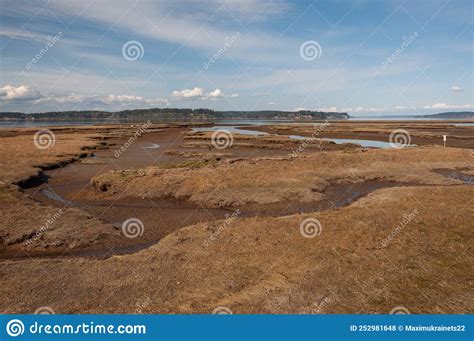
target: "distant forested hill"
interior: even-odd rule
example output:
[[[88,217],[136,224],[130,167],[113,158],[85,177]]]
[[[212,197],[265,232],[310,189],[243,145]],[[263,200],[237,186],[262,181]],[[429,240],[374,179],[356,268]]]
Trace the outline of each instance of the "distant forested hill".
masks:
[[[424,117],[433,118],[455,119],[474,119],[474,112],[472,111],[466,111],[464,112],[446,112],[435,114],[427,115],[423,115]]]
[[[224,119],[255,119],[274,120],[283,119],[306,120],[345,119],[350,118],[347,113],[313,111],[308,110],[295,112],[288,111],[216,111],[209,109],[188,109],[166,108],[160,109],[141,109],[127,110],[115,112],[101,111],[71,111],[53,112],[33,113],[29,114],[13,112],[0,112],[0,120],[96,120],[102,120],[106,119],[117,120],[176,120],[201,120]]]

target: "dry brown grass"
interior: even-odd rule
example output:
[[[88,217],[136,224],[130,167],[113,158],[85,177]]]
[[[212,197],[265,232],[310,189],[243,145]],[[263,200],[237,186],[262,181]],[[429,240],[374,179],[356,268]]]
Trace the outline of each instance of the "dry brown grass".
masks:
[[[97,188],[108,187],[107,193],[94,194],[96,200],[123,197],[154,197],[170,195],[179,198],[187,198],[203,206],[238,205],[245,211],[245,203],[257,203],[316,200],[322,197],[324,189],[332,182],[356,182],[374,179],[427,184],[431,186],[403,187],[378,190],[347,207],[316,213],[277,217],[237,218],[231,222],[215,221],[185,227],[168,235],[155,245],[136,253],[100,260],[58,257],[53,259],[29,258],[18,260],[5,259],[0,261],[0,299],[3,313],[32,313],[37,307],[50,306],[57,313],[197,313],[208,313],[218,306],[227,306],[235,313],[388,313],[394,306],[405,306],[413,313],[473,313],[472,268],[474,264],[472,249],[474,208],[471,204],[474,188],[432,172],[436,168],[459,168],[472,169],[473,159],[469,150],[436,147],[419,147],[400,150],[371,150],[363,153],[359,148],[346,148],[340,151],[300,154],[292,160],[270,156],[243,160],[224,160],[207,164],[194,160],[157,167],[107,173],[93,180]],[[58,210],[52,207],[38,205],[24,195],[12,184],[36,174],[40,168],[75,158],[97,142],[91,138],[97,131],[56,133],[56,145],[43,153],[31,148],[33,134],[27,133],[2,138],[0,174],[0,195],[2,220],[0,228],[3,244],[19,249],[71,249],[100,242],[102,238],[118,235],[113,227],[78,209],[70,209],[37,238],[35,234]],[[300,232],[300,223],[307,218],[318,219],[322,225],[321,235],[305,239]],[[400,225],[416,209],[416,213],[408,223]],[[33,236],[33,244],[24,243]],[[118,133],[127,136],[129,130]]]
[[[321,133],[343,133],[347,132],[359,134],[366,133],[375,133],[383,135],[389,135],[394,129],[403,129],[408,131],[411,136],[425,137],[427,136],[442,137],[444,131],[452,131],[456,129],[461,132],[465,132],[468,138],[472,138],[474,134],[474,128],[471,126],[465,126],[453,127],[452,122],[444,123],[435,123],[421,122],[417,123],[395,122],[390,123],[376,122],[353,122],[337,123],[330,122],[322,129],[320,129]],[[263,126],[263,128],[270,128],[274,130],[284,132],[284,131],[293,130],[305,133],[311,133],[317,131],[319,123],[302,125],[297,123],[295,124],[284,124]],[[453,133],[452,138],[460,138],[467,137],[463,134],[457,135]]]
[[[315,134],[319,137],[337,137],[361,139],[371,139],[388,142],[390,134],[397,129],[404,129],[410,136],[413,144],[419,144],[423,145],[430,144],[443,145],[443,135],[448,135],[448,146],[453,147],[470,148],[474,148],[474,127],[470,126],[453,126],[453,122],[380,122],[375,122],[350,121],[346,122],[331,122],[322,126],[319,124],[293,124],[269,125],[258,127],[249,127],[250,130],[256,130],[285,135],[296,134],[300,134],[306,136],[311,136]]]
[[[56,143],[52,147],[45,149],[36,148],[33,141],[34,132],[30,134],[11,137],[5,137],[1,138],[0,158],[2,162],[0,165],[0,180],[7,183],[15,182],[27,179],[38,174],[40,167],[51,167],[56,164],[73,161],[82,155],[86,155],[90,153],[90,149],[99,146],[100,141],[92,139],[96,135],[92,134],[55,134]]]
[[[73,162],[92,153],[95,149],[107,147],[104,139],[114,136],[127,136],[131,131],[117,125],[117,127],[92,127],[52,128],[54,135],[55,143],[51,147],[43,149],[37,148],[34,143],[33,137],[38,129],[19,129],[9,132],[9,136],[1,138],[0,158],[2,162],[0,166],[0,211],[2,218],[0,225],[0,248],[8,248],[10,255],[26,256],[23,251],[34,252],[38,250],[46,250],[51,251],[78,248],[96,243],[106,236],[118,236],[118,231],[109,224],[105,224],[98,219],[83,211],[73,208],[68,208],[61,211],[57,208],[46,206],[41,206],[20,192],[15,183],[24,184],[38,179],[43,169],[49,169]]]
[[[3,185],[0,189],[0,196],[2,220],[0,226],[1,247],[8,247],[11,255],[25,256],[22,250],[33,252],[37,250],[47,250],[51,251],[78,248],[94,244],[106,236],[114,235],[119,236],[119,232],[110,225],[105,223],[85,212],[75,208],[60,209],[47,206],[41,206],[19,192],[16,186]]]
[[[126,139],[134,134],[142,126],[142,124],[130,125],[79,126],[69,127],[50,127],[54,135],[55,143],[51,147],[43,149],[37,148],[34,143],[34,134],[44,128],[20,128],[8,130],[0,130],[0,139],[1,143],[0,152],[0,182],[9,183],[24,180],[36,175],[40,169],[53,167],[76,160],[81,157],[91,154],[96,148],[105,148],[107,144],[106,140],[112,138],[119,138]],[[159,132],[168,127],[172,127],[176,125],[158,124],[148,126],[147,133]]]
[[[27,260],[10,263],[2,269],[3,284],[0,293],[6,312],[32,312],[39,306],[49,305],[58,313],[76,313],[135,312],[140,301],[150,302],[142,312],[149,313],[165,312],[184,313],[211,312],[216,306],[226,306],[236,313],[388,313],[393,307],[403,305],[413,313],[473,313],[472,270],[473,207],[464,205],[472,199],[474,189],[468,186],[395,188],[380,190],[357,203],[343,209],[312,214],[272,218],[238,219],[220,231],[219,235],[205,248],[204,243],[223,222],[208,223],[187,227],[169,235],[156,245],[133,255],[117,256],[104,261],[82,260]],[[300,222],[306,217],[319,218],[323,227],[321,234],[314,238],[304,238],[299,231]],[[419,211],[384,248],[381,243],[415,208]]]
[[[358,150],[305,154],[292,160],[284,160],[278,161],[258,158],[231,163],[223,162],[203,167],[195,168],[164,169],[157,167],[144,169],[137,177],[136,172],[122,171],[111,172],[97,176],[93,181],[94,186],[101,191],[107,189],[104,195],[119,197],[160,197],[171,196],[182,199],[186,198],[204,207],[229,206],[238,206],[253,202],[261,204],[294,200],[305,202],[321,199],[323,190],[332,182],[359,182],[374,179],[423,184],[444,185],[462,183],[456,180],[450,180],[431,171],[435,168],[472,168],[473,160],[468,150],[431,146],[429,147],[406,148],[402,150],[372,150],[365,152]]]

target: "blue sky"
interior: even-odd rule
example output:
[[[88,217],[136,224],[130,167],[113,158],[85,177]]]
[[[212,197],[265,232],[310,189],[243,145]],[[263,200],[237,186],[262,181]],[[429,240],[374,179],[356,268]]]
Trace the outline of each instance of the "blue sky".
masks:
[[[296,110],[300,109],[346,111],[353,115],[397,114],[473,110],[474,48],[474,4],[472,0],[374,1],[363,0],[343,1],[272,1],[260,0],[223,1],[146,1],[128,0],[40,1],[0,0],[2,10],[0,14],[0,110],[30,112],[95,109],[112,110],[153,107],[213,108],[219,110]]]

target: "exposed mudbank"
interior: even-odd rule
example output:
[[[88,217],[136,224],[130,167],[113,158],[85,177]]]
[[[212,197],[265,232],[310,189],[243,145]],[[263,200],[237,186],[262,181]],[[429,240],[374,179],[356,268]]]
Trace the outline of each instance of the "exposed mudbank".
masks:
[[[234,211],[237,208],[242,211],[244,216],[275,216],[307,212],[320,211],[347,206],[359,199],[378,189],[399,186],[413,186],[418,184],[401,183],[394,181],[372,180],[361,182],[349,182],[335,183],[331,184],[323,191],[325,198],[321,200],[310,202],[305,202],[295,201],[264,204],[251,203],[247,205],[234,207],[232,206],[222,207],[218,210]],[[205,210],[210,211],[215,210],[215,208],[202,208],[184,198],[180,199],[170,198],[147,198],[144,204],[140,202],[142,199],[136,197],[124,198],[113,200],[98,199],[93,201],[87,201],[71,200],[64,197],[57,193],[54,188],[41,188],[38,193],[41,195],[32,195],[36,201],[46,204],[51,204],[51,200],[57,205],[66,204],[69,206],[85,209],[89,207],[110,207],[111,205],[127,209],[145,208],[152,209],[164,208]]]
[[[79,153],[78,156],[52,163],[49,163],[37,166],[40,170],[35,174],[25,179],[20,180],[14,183],[14,184],[19,186],[20,188],[25,189],[36,187],[41,185],[47,182],[51,178],[43,172],[47,171],[61,168],[66,166],[81,159],[94,155],[93,153]]]
[[[465,184],[474,185],[474,176],[467,174],[461,172],[463,171],[448,169],[437,169],[433,171],[438,174],[442,175],[448,178],[463,181]]]
[[[68,256],[78,257],[107,258],[114,255],[133,253],[149,247],[157,243],[167,235],[183,227],[202,222],[210,222],[225,219],[238,210],[240,218],[263,217],[276,217],[304,213],[317,212],[345,207],[378,189],[399,186],[410,186],[415,185],[392,181],[370,180],[356,183],[345,182],[330,184],[324,191],[325,199],[311,202],[303,202],[295,201],[266,204],[251,203],[247,205],[236,207],[214,208],[202,208],[186,199],[164,198],[148,199],[144,200],[136,197],[129,197],[116,200],[107,200],[101,199],[84,201],[72,199],[68,196],[74,196],[74,186],[64,186],[60,188],[42,188],[33,195],[34,199],[43,204],[58,207],[76,207],[99,218],[120,230],[124,221],[130,217],[136,217],[143,221],[145,228],[144,236],[136,240],[132,240],[125,246],[111,246],[98,248],[88,247],[67,252]],[[46,252],[30,253],[30,257],[60,257],[64,252],[47,250]],[[61,190],[65,195],[58,194],[57,190]],[[21,254],[14,258],[23,258]]]
[[[142,143],[130,147],[129,154],[114,160],[107,165],[81,164],[77,167],[66,167],[58,172],[47,172],[39,171],[37,176],[21,183],[20,187],[35,200],[43,205],[61,208],[77,208],[106,223],[113,230],[120,234],[122,223],[132,217],[140,219],[145,224],[145,233],[140,238],[119,240],[107,235],[97,243],[66,250],[68,255],[84,257],[105,258],[113,255],[133,253],[155,244],[171,233],[184,227],[200,223],[207,223],[226,219],[230,214],[238,209],[240,218],[263,217],[274,217],[330,210],[345,207],[379,189],[400,186],[413,186],[418,185],[410,180],[388,181],[384,179],[360,181],[354,178],[330,183],[321,190],[316,190],[325,195],[322,200],[316,199],[311,201],[297,200],[295,196],[289,196],[290,199],[271,203],[258,203],[253,200],[238,206],[230,204],[224,207],[210,207],[204,208],[185,197],[178,199],[172,197],[156,198],[144,197],[130,192],[128,197],[114,198],[101,195],[91,189],[90,180],[98,173],[113,169],[122,169],[130,167],[146,167],[159,161],[159,165],[178,164],[185,158],[165,153],[171,147],[176,148],[176,132],[172,132],[163,139],[162,135],[144,137]],[[64,248],[39,250],[27,251],[33,257],[53,256],[58,257],[64,254]],[[63,167],[78,159],[76,157],[55,164],[39,167],[48,170]],[[100,157],[106,160],[114,150],[99,152]],[[160,146],[160,148],[143,148],[149,145]],[[92,154],[84,153],[78,157],[84,157]],[[473,184],[472,177],[465,175],[471,179],[467,183]],[[448,174],[437,173],[456,179]],[[178,144],[184,140],[180,136]],[[264,159],[251,161],[257,163]],[[228,157],[240,156],[232,154]],[[240,160],[247,160],[245,156]],[[234,153],[242,152],[231,150]]]
[[[19,187],[23,189],[33,188],[41,185],[47,182],[50,177],[45,174],[41,171],[38,171],[37,174],[31,176],[25,179],[19,181],[13,184],[20,186]]]
[[[58,141],[74,141],[74,146],[59,152],[48,150],[41,159],[31,147],[31,138],[14,139],[19,151],[30,149],[30,154],[15,155],[4,143],[4,171],[0,190],[3,223],[0,228],[2,275],[2,300],[10,313],[27,313],[46,303],[63,313],[133,313],[143,296],[151,302],[146,313],[209,313],[217,306],[227,306],[237,313],[319,313],[387,313],[396,302],[409,302],[412,313],[465,313],[471,310],[464,297],[470,286],[469,272],[473,264],[468,252],[473,234],[471,201],[474,187],[466,185],[471,180],[456,175],[456,181],[431,170],[445,167],[473,176],[470,151],[451,148],[421,147],[392,151],[348,147],[337,152],[310,148],[296,157],[286,158],[296,142],[272,149],[255,147],[252,142],[222,151],[209,150],[207,145],[189,148],[184,145],[185,130],[174,129],[157,134],[144,135],[118,158],[113,157],[114,150],[97,151],[97,162],[78,163],[43,173],[49,177],[47,183],[20,191],[3,180],[26,178],[40,170],[36,165],[75,155],[82,140],[58,135]],[[117,169],[127,175],[107,192],[94,191],[90,179],[103,173],[105,181]],[[144,233],[132,238],[125,237],[121,225],[130,218],[141,219]],[[173,181],[189,180],[189,190],[175,187],[163,190],[155,184],[164,183],[167,172]],[[230,206],[202,208],[212,202],[221,183],[224,190],[216,203]],[[304,229],[306,221],[321,223],[316,235]],[[160,143],[160,148],[143,150],[141,144]],[[125,138],[117,137],[114,141],[119,149]],[[21,171],[18,160],[28,167],[28,173]],[[154,198],[160,194],[180,197]],[[200,191],[205,194],[200,197],[192,196]],[[203,181],[194,181],[200,173]],[[114,292],[104,300],[104,293]],[[426,295],[420,299],[420,289]],[[247,194],[246,200],[237,200]]]
[[[358,200],[379,189],[397,187],[419,186],[420,184],[381,180],[369,180],[360,182],[342,182],[329,184],[323,192],[324,196],[322,200],[309,202],[289,201],[265,204],[251,203],[237,207],[203,208],[185,198],[179,199],[170,197],[162,198],[149,198],[127,197],[114,200],[107,200],[99,196],[92,200],[86,200],[74,199],[74,195],[77,191],[77,186],[69,186],[41,188],[32,195],[34,199],[42,204],[59,207],[76,207],[99,218],[120,230],[123,222],[130,217],[137,217],[145,223],[146,231],[143,237],[123,246],[110,245],[106,248],[97,249],[88,247],[82,250],[78,249],[67,253],[71,256],[78,257],[106,258],[114,255],[134,253],[157,243],[167,235],[183,227],[203,222],[209,222],[226,219],[232,212],[239,211],[239,218],[264,217],[275,217],[305,213],[318,212],[346,207]],[[438,169],[433,171],[448,178],[461,180],[467,184],[474,184],[474,176],[468,175],[456,170],[446,169]],[[50,256],[59,256],[60,252],[49,251],[45,253],[38,253],[37,257]]]

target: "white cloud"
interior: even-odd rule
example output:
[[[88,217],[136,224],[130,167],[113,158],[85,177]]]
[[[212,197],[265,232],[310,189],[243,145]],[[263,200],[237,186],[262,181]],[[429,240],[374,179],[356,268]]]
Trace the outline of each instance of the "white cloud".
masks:
[[[460,87],[456,86],[452,86],[451,89],[451,91],[458,92],[462,91],[464,90]]]
[[[363,113],[367,113],[382,112],[387,111],[387,110],[383,108],[371,107],[366,107],[358,106],[360,107],[350,108],[342,108],[341,110],[344,112],[348,112]]]
[[[106,110],[133,106],[138,107],[162,106],[170,104],[167,98],[154,98],[148,99],[141,96],[127,95],[100,95],[66,94],[46,95],[32,89],[27,85],[14,86],[6,85],[0,88],[0,103],[7,105],[17,105],[21,102],[27,101],[31,104],[38,105],[45,104],[53,105],[55,110],[77,110],[78,108],[85,109],[102,108]]]
[[[26,85],[23,85],[16,87],[9,85],[0,88],[0,99],[7,101],[21,101],[36,100],[42,98],[42,96],[40,92],[30,89],[30,87]]]
[[[196,87],[193,89],[185,89],[180,91],[176,90],[172,92],[172,97],[177,98],[200,98],[204,96],[204,89]]]
[[[220,97],[223,95],[222,91],[219,89],[215,89],[215,90],[209,93],[208,95],[213,98]]]
[[[127,32],[133,36],[141,36],[177,44],[188,47],[211,51],[220,50],[227,38],[235,34],[235,30],[225,28],[230,21],[235,19],[246,20],[261,18],[271,18],[277,13],[282,13],[287,6],[281,1],[271,1],[262,6],[261,2],[256,0],[236,1],[215,1],[197,3],[186,1],[182,3],[178,2],[138,1],[132,4],[127,0],[116,0],[113,7],[104,1],[96,1],[89,4],[76,1],[70,1],[50,0],[47,8],[56,15],[69,16],[73,18],[79,17],[94,22],[116,27]],[[275,52],[288,46],[289,37],[277,37],[268,33],[260,31],[243,35],[242,39],[229,52],[229,57],[254,60],[255,52],[264,50],[267,56],[276,56]],[[33,15],[38,5],[32,5],[28,9]],[[213,22],[209,21],[209,17],[218,18]]]
[[[41,99],[40,102],[45,103],[52,102],[58,104],[79,105],[82,107],[88,107],[101,106],[107,109],[107,106],[115,107],[124,107],[132,105],[139,106],[159,106],[166,105],[170,102],[164,98],[146,99],[141,96],[125,95],[109,95],[105,96],[91,95],[82,95],[72,94],[70,95],[50,97]]]
[[[315,109],[310,109],[303,107],[297,107],[292,110],[294,111],[306,111],[310,110],[328,112],[337,112],[338,110],[338,108],[334,106],[329,106],[331,107],[322,107]],[[274,104],[274,102],[270,102],[269,104]],[[344,108],[343,110],[345,110]]]
[[[319,111],[330,112],[337,112],[338,110],[338,108],[334,106],[330,106],[332,107],[328,107],[318,108]]]
[[[45,41],[46,37],[39,34],[31,33],[23,30],[7,29],[0,29],[0,35],[9,39],[29,39],[37,41]]]
[[[143,97],[139,96],[123,95],[109,95],[104,99],[107,103],[120,102],[118,103],[124,102],[126,103],[138,101],[140,102],[143,101]]]
[[[474,104],[469,104],[457,105],[442,103],[437,103],[435,104],[422,107],[425,109],[469,109],[474,109]]]
[[[278,15],[284,11],[289,9],[289,5],[281,0],[266,1],[263,5],[261,0],[246,0],[240,1],[218,0],[210,0],[206,2],[214,7],[224,6],[226,10],[232,13],[232,14],[240,19],[249,19],[249,16],[252,21],[259,19],[264,19],[268,17]]]
[[[174,90],[170,96],[175,99],[190,99],[209,100],[213,100],[224,97],[229,97],[234,98],[240,95],[236,93],[229,95],[224,94],[222,90],[218,88],[214,90],[209,92],[205,92],[203,88],[196,87],[192,89]]]

